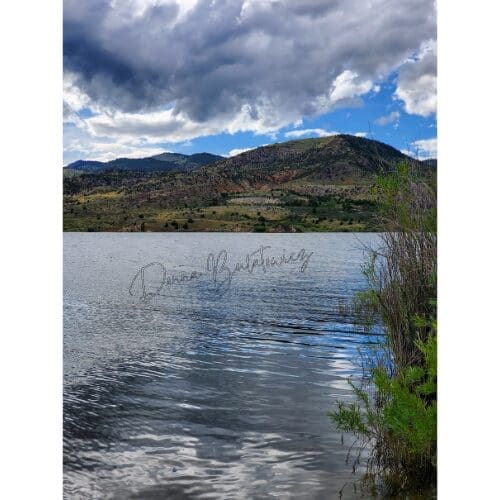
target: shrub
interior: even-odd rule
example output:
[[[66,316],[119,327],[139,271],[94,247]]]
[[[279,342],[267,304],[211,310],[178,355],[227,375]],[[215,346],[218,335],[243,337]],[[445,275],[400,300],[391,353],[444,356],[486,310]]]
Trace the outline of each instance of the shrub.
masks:
[[[368,466],[368,473],[383,475],[386,494],[395,495],[406,491],[419,490],[435,483],[436,479],[437,453],[437,431],[436,427],[437,413],[436,388],[437,380],[437,341],[435,335],[428,337],[426,341],[417,341],[417,346],[424,359],[422,366],[408,366],[394,376],[383,366],[376,366],[372,372],[373,392],[351,385],[357,398],[357,403],[339,403],[337,410],[329,415],[339,430],[353,433],[361,443],[361,450],[372,445]]]
[[[350,404],[338,403],[337,408],[330,416],[340,430],[352,432],[370,452],[367,466],[368,476],[381,478],[390,496],[433,485],[436,481],[437,405],[437,334],[436,273],[437,267],[436,192],[435,185],[412,170],[408,163],[397,166],[395,173],[377,178],[376,191],[387,231],[381,234],[381,248],[367,248],[369,258],[363,270],[369,287],[354,299],[354,309],[367,327],[380,320],[386,335],[386,342],[374,354],[367,388],[352,385],[357,401]]]
[[[418,178],[406,163],[399,166],[395,174],[378,178],[377,183],[378,193],[382,204],[386,227],[388,231],[382,234],[382,247],[371,253],[371,257],[364,271],[370,288],[374,293],[372,303],[367,305],[378,312],[386,328],[396,369],[402,369],[409,365],[422,363],[422,355],[416,344],[418,340],[425,340],[432,331],[432,319],[437,317],[437,242],[436,219],[436,196],[435,187]],[[415,321],[415,318],[423,318],[428,321]]]

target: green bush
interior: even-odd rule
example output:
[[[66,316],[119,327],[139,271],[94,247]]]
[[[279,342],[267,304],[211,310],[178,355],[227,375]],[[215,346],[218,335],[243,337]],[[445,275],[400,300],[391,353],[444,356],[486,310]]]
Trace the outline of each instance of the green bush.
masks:
[[[436,399],[437,383],[437,339],[433,334],[424,342],[419,340],[416,345],[422,354],[424,361],[423,366],[410,366],[401,371],[397,376],[392,376],[390,370],[382,366],[375,367],[371,373],[375,393],[373,398],[369,391],[355,386],[351,384],[357,399],[355,403],[338,403],[338,409],[329,415],[340,431],[351,432],[366,446],[372,446],[368,467],[369,472],[383,475],[390,494],[397,494],[404,491],[421,489],[429,486],[435,482],[437,459],[437,403]]]

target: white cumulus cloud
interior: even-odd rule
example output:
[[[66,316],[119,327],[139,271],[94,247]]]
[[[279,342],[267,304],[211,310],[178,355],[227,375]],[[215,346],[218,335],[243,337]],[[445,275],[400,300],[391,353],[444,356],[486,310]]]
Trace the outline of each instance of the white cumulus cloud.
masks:
[[[427,139],[418,140],[414,141],[409,144],[409,149],[402,150],[403,153],[407,155],[417,159],[422,160],[433,158],[437,158],[438,150],[437,138],[431,138]]]
[[[398,111],[394,111],[386,115],[382,116],[375,120],[375,124],[383,126],[394,123],[398,122],[400,117],[400,113]]]
[[[331,102],[338,107],[341,105],[348,105],[352,104],[353,100],[369,92],[374,86],[373,82],[368,79],[361,79],[357,73],[350,70],[346,70],[336,77],[332,85],[329,97]]]
[[[244,152],[249,151],[254,148],[239,148],[241,149],[235,148],[237,149],[231,149],[233,150],[229,151],[228,156],[231,157],[238,155]]]
[[[410,114],[426,117],[436,113],[437,103],[437,74],[436,45],[435,41],[432,41],[422,47],[415,60],[409,60],[402,65],[399,71],[395,96],[402,101],[406,112]]]
[[[284,136],[287,138],[295,139],[308,136],[325,137],[338,134],[338,132],[333,131],[329,131],[319,128],[312,129],[305,129],[293,130],[285,133]]]

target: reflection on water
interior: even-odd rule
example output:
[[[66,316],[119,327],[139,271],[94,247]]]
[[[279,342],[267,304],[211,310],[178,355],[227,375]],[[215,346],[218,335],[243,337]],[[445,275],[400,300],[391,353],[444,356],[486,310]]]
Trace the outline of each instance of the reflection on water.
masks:
[[[163,498],[333,498],[347,481],[353,481],[352,468],[345,462],[346,450],[327,416],[336,399],[351,397],[347,378],[359,376],[358,353],[379,338],[375,333],[366,334],[335,306],[364,286],[360,268],[363,259],[362,244],[376,242],[376,235],[326,234],[120,234],[66,233],[64,237],[64,333],[65,339],[64,470],[66,498],[155,499]],[[237,272],[229,289],[216,291],[206,271],[207,256],[226,248],[229,262],[235,262],[262,245],[269,245],[277,255],[303,250],[314,252],[304,273],[293,263],[267,270],[255,269],[253,273]],[[146,302],[128,292],[129,285],[137,270],[150,262],[161,262],[170,272],[204,272],[202,278],[165,287],[160,295]]]

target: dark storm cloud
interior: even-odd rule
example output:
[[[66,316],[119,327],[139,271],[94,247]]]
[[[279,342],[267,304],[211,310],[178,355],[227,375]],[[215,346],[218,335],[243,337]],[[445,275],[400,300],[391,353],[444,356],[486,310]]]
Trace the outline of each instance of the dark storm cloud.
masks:
[[[239,112],[244,104],[250,106],[250,115],[257,120],[266,107],[289,114],[291,109],[300,117],[318,112],[318,98],[329,95],[332,83],[339,74],[348,69],[359,75],[359,79],[373,81],[384,76],[417,50],[424,41],[436,38],[434,2],[429,0],[350,1],[346,0],[294,0],[275,2],[232,0],[199,1],[195,7],[179,17],[179,8],[174,2],[151,5],[140,11],[137,2],[124,0],[117,2],[101,0],[66,0],[64,6],[64,70],[73,75],[75,85],[94,102],[110,109],[131,112],[148,111],[175,104],[175,110],[198,122]]]

